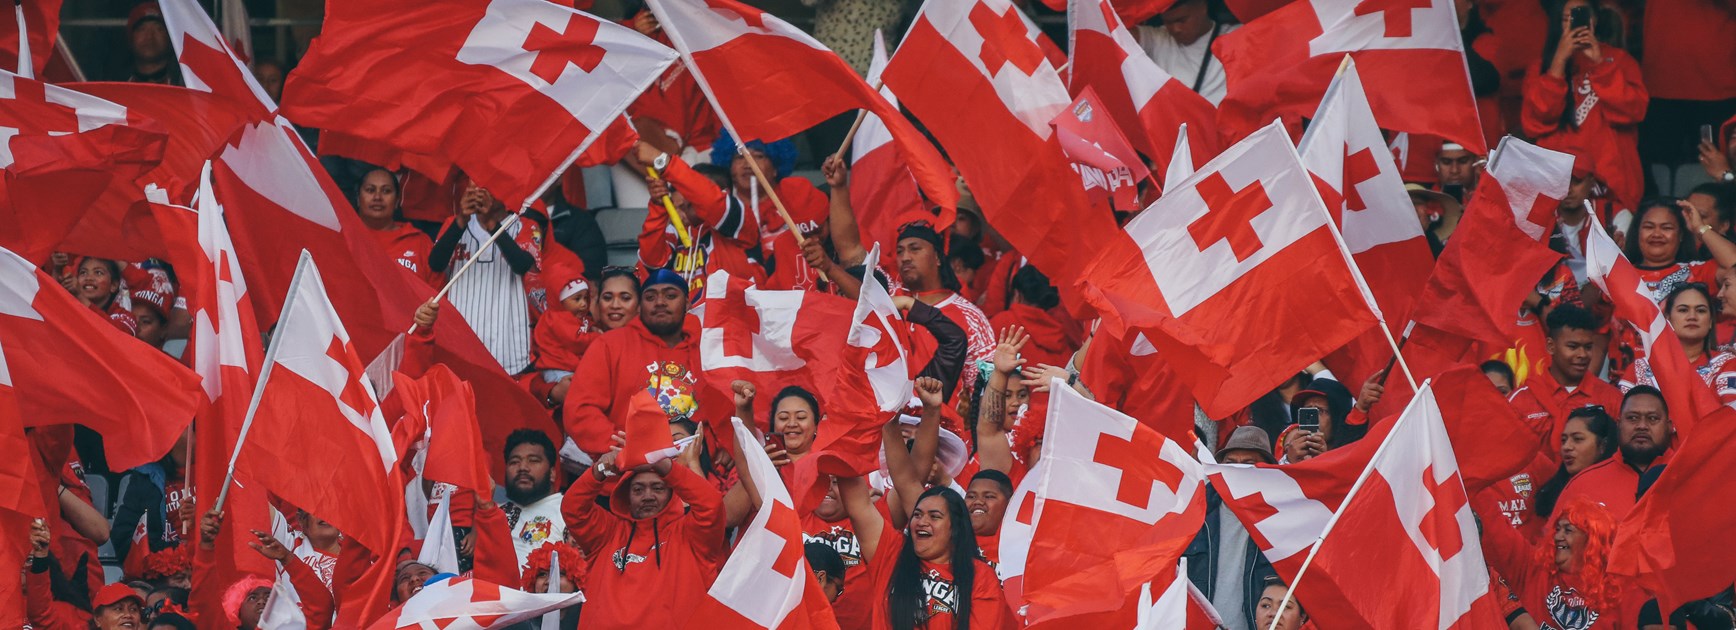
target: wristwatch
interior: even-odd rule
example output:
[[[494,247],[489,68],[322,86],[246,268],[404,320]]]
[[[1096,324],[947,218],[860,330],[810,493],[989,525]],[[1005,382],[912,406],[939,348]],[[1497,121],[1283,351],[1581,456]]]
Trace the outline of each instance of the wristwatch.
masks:
[[[1713,228],[1709,225],[1703,225],[1695,232],[1700,235],[1705,234]]]
[[[1722,175],[1720,179],[1725,182],[1736,182],[1736,171],[1726,170]]]
[[[607,468],[604,461],[598,461],[593,468],[598,475],[605,479],[610,478],[618,474],[616,471],[612,471]]]
[[[665,170],[670,162],[671,159],[668,153],[660,153],[653,161],[653,166],[657,171],[661,172]]]

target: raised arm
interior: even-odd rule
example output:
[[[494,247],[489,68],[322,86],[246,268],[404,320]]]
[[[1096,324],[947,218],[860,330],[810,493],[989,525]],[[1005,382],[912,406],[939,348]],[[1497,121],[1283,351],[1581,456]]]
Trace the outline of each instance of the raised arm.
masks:
[[[1698,210],[1686,201],[1676,201],[1686,220],[1688,229],[1698,235],[1719,266],[1724,269],[1729,269],[1736,264],[1736,244],[1715,230],[1702,228],[1709,227],[1700,216]]]
[[[874,506],[870,490],[866,481],[858,476],[850,478],[838,478],[839,499],[843,503],[861,549],[861,557],[863,562],[871,564],[876,561],[879,543],[887,526],[886,520]]]
[[[883,445],[897,500],[889,506],[894,514],[908,514],[914,509],[917,499],[925,489],[925,479],[932,468],[938,447],[941,406],[943,402],[940,381],[923,376],[916,381],[916,392],[923,405],[922,418],[915,433],[913,449],[906,452],[899,421],[895,418],[883,428]]]
[[[975,445],[977,461],[981,469],[1010,472],[1013,460],[1011,450],[1006,438],[1006,406],[1007,386],[1010,380],[1015,377],[1024,361],[1017,355],[1030,338],[1020,326],[1011,326],[1001,332],[1000,339],[993,356],[994,371],[990,375],[979,402]]]
[[[826,159],[822,166],[822,171],[829,188],[829,223],[832,244],[841,264],[846,267],[861,264],[867,253],[862,240],[852,207],[848,166],[839,155],[834,154]]]

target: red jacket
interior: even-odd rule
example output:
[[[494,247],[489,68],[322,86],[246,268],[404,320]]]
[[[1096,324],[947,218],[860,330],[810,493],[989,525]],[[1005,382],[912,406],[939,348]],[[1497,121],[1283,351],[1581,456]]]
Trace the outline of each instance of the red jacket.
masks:
[[[1621,207],[1635,208],[1643,192],[1643,176],[1637,149],[1637,127],[1645,115],[1649,97],[1638,64],[1625,52],[1608,44],[1600,44],[1605,60],[1587,67],[1582,55],[1575,54],[1574,73],[1570,78],[1573,90],[1571,109],[1569,105],[1569,82],[1547,75],[1534,65],[1524,81],[1524,98],[1521,117],[1524,134],[1535,138],[1539,146],[1590,158],[1597,178],[1606,184]],[[1598,99],[1576,128],[1568,123],[1576,114],[1573,108],[1583,108],[1590,95],[1585,92],[1587,87]]]
[[[1589,499],[1606,507],[1613,518],[1619,522],[1632,510],[1637,501],[1638,486],[1642,472],[1627,463],[1624,456],[1619,451],[1616,455],[1583,469],[1569,481],[1561,493],[1557,504],[1562,505],[1574,498],[1581,497]],[[1654,462],[1653,466],[1667,463],[1673,453],[1668,451]]]
[[[613,432],[623,428],[629,397],[637,391],[650,391],[671,418],[694,418],[698,404],[700,353],[699,348],[700,326],[697,318],[689,314],[683,327],[685,338],[672,347],[646,329],[641,320],[635,318],[627,325],[599,336],[589,347],[580,361],[563,407],[563,423],[566,432],[581,449],[589,453],[607,452]]]
[[[602,332],[590,321],[589,315],[582,318],[571,313],[562,307],[546,312],[534,328],[533,363],[538,369],[574,371],[588,348]]]
[[[690,203],[699,225],[685,225],[693,249],[685,248],[670,222],[667,210],[660,198],[651,200],[648,214],[638,239],[640,263],[645,268],[669,268],[691,278],[689,294],[697,301],[703,294],[704,279],[712,272],[725,269],[733,276],[748,278],[758,283],[764,281],[764,269],[747,255],[748,250],[760,245],[758,224],[750,213],[703,175],[696,172],[680,158],[673,158],[662,175],[670,186]]]
[[[83,630],[89,626],[91,614],[65,601],[58,600],[52,595],[51,580],[48,566],[53,560],[47,560],[40,562],[32,561],[25,573],[25,596],[27,612],[31,626],[37,630]]]
[[[1576,390],[1570,392],[1555,380],[1550,371],[1551,362],[1544,359],[1539,370],[1529,376],[1524,385],[1510,394],[1509,402],[1518,413],[1536,428],[1549,427],[1540,450],[1549,457],[1551,466],[1560,466],[1560,439],[1567,417],[1572,410],[1591,404],[1601,405],[1613,417],[1618,416],[1623,395],[1617,388],[1587,373]]]
[[[426,234],[407,223],[399,223],[389,230],[366,230],[389,256],[429,284],[433,284],[434,274],[429,265],[429,258],[433,242]]]
[[[699,475],[678,464],[664,478],[674,495],[662,513],[646,520],[629,517],[628,474],[618,477],[607,512],[595,503],[606,484],[587,471],[564,495],[562,510],[570,535],[592,563],[586,578],[586,601],[580,627],[587,629],[636,629],[688,627],[684,624],[715,578],[725,558],[724,515],[721,495]]]

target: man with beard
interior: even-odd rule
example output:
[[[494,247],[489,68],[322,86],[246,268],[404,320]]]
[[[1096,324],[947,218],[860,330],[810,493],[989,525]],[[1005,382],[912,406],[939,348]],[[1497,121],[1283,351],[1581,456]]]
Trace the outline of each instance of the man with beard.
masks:
[[[679,274],[665,269],[651,269],[642,286],[639,318],[620,328],[602,334],[592,344],[579,363],[564,405],[563,421],[566,432],[583,451],[595,457],[609,450],[609,437],[624,427],[629,398],[636,392],[648,391],[673,422],[681,420],[699,420],[697,404],[700,326],[697,318],[688,314],[688,283]]]
[[[1565,505],[1573,498],[1584,497],[1604,505],[1618,522],[1634,508],[1641,476],[1654,465],[1662,465],[1668,462],[1675,433],[1666,402],[1658,389],[1647,385],[1638,385],[1626,392],[1617,421],[1619,438],[1619,456],[1610,458],[1586,468],[1573,478],[1562,491],[1557,505]]]
[[[687,628],[686,621],[719,571],[725,557],[725,513],[720,493],[700,475],[670,459],[624,471],[615,467],[619,446],[603,456],[568,489],[561,507],[573,540],[591,563],[585,579],[586,601],[582,619],[582,628]],[[596,499],[608,492],[608,508],[601,507]]]
[[[997,344],[993,330],[987,317],[979,308],[958,293],[962,286],[946,260],[945,240],[926,222],[913,222],[900,228],[895,254],[903,288],[914,298],[941,311],[947,318],[966,331],[968,343],[965,365],[959,383],[966,386],[961,390],[952,383],[943,383],[946,400],[953,400],[954,393],[970,397],[978,376],[977,362],[991,358]]]
[[[554,490],[554,475],[557,450],[544,432],[530,429],[518,429],[508,436],[505,449],[506,502],[500,504],[511,532],[518,565],[522,566],[532,551],[549,541],[562,541],[567,527],[560,513],[561,498]]]

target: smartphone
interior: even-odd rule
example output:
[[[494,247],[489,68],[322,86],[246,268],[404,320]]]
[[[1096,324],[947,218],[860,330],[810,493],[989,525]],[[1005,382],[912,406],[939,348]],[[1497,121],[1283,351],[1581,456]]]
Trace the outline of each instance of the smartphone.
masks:
[[[785,436],[781,433],[768,433],[766,437],[766,444],[774,446],[778,450],[787,450],[785,439]]]
[[[1573,8],[1570,12],[1570,30],[1590,26],[1591,10],[1589,6],[1581,5]]]
[[[1311,407],[1306,407],[1298,410],[1298,430],[1317,433],[1320,429],[1320,419],[1319,410]]]
[[[1709,124],[1704,124],[1700,126],[1700,139],[1702,144],[1715,144],[1715,139],[1713,127]]]

